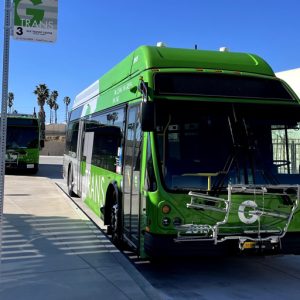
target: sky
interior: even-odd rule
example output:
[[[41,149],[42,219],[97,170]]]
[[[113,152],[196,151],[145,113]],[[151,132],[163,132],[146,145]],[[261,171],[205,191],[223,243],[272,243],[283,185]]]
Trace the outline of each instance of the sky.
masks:
[[[58,30],[56,43],[50,43],[10,40],[9,81],[9,91],[14,93],[14,108],[20,113],[33,113],[34,106],[38,112],[37,100],[33,92],[38,84],[45,83],[51,91],[56,89],[59,94],[57,101],[59,105],[58,114],[58,123],[65,121],[65,106],[62,99],[68,95],[71,99],[71,106],[76,95],[98,79],[131,52],[141,45],[154,45],[161,40],[169,47],[184,48],[194,48],[196,44],[198,49],[217,50],[224,45],[234,52],[247,52],[256,54],[264,58],[276,72],[292,69],[300,67],[300,0],[184,0],[154,0],[148,1],[126,0],[112,0],[108,1],[96,0],[58,0]],[[0,47],[3,53],[4,0],[1,2],[0,22],[1,26]],[[49,122],[49,107],[45,105],[46,122]]]

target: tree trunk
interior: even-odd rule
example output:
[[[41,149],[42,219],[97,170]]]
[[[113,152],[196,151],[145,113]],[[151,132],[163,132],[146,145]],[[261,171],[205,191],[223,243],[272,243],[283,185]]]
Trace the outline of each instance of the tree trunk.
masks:
[[[41,133],[40,138],[41,140],[45,140],[45,112],[43,106],[40,106],[40,110],[38,114],[40,122],[41,129]]]

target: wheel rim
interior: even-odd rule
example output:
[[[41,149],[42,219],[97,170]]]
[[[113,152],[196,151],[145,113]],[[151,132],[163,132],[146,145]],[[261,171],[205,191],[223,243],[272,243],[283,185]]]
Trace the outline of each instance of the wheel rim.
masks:
[[[69,193],[72,192],[72,173],[70,170],[68,178],[68,187]]]
[[[112,228],[112,237],[113,239],[117,237],[118,235],[117,236],[118,222],[118,213],[119,207],[118,209],[118,205],[117,203],[112,206],[112,216],[111,214],[112,218],[111,222]]]

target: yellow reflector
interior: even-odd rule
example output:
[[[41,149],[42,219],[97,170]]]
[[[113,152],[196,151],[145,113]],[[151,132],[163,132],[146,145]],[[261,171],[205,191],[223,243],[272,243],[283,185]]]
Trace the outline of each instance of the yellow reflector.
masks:
[[[243,245],[243,249],[251,249],[255,247],[256,243],[257,242],[244,242]]]

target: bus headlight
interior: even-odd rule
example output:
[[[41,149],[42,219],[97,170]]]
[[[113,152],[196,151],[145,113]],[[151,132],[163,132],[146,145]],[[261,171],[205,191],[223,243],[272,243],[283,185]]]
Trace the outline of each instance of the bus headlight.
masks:
[[[169,219],[171,218],[165,217],[162,219],[162,223],[165,227],[166,226],[170,225],[171,220]]]
[[[176,226],[180,226],[182,223],[182,219],[178,217],[175,217],[173,220],[173,224],[176,228]]]

